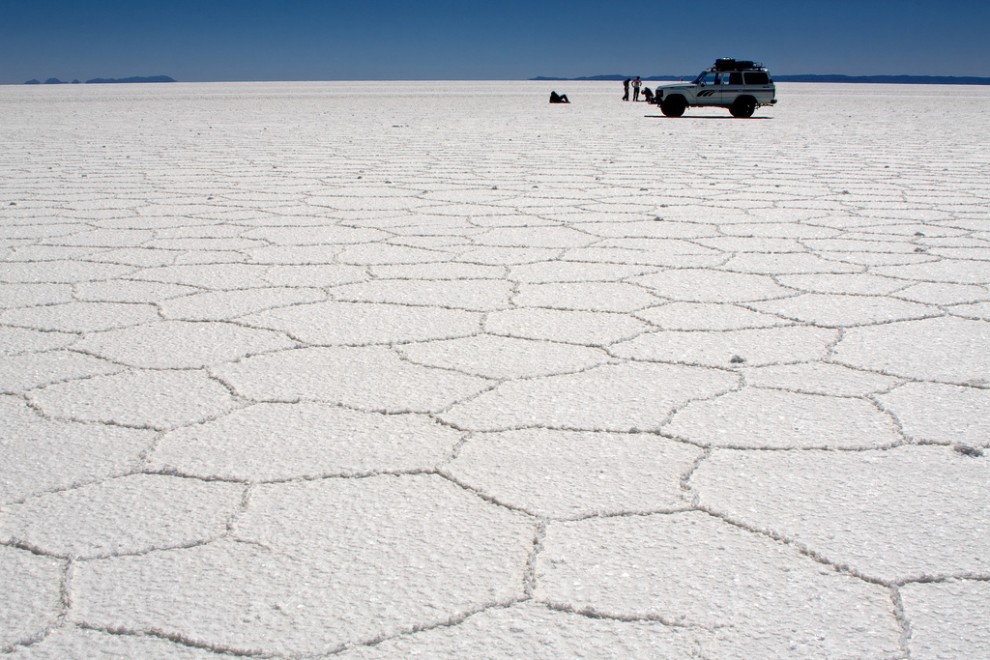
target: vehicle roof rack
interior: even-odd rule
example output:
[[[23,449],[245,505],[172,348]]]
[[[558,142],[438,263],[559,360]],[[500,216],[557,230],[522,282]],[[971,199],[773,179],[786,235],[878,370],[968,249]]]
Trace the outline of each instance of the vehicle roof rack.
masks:
[[[741,60],[737,60],[733,58],[720,58],[715,60],[713,68],[717,71],[736,71],[758,69],[764,68],[763,64],[752,61]]]

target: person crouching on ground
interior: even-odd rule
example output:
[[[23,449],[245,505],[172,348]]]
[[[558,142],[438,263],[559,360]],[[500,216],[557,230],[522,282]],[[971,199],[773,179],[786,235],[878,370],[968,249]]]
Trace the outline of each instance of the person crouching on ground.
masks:
[[[552,91],[550,95],[550,99],[549,101],[551,104],[556,103],[569,103],[569,100],[566,94],[562,95],[557,95],[556,91]]]

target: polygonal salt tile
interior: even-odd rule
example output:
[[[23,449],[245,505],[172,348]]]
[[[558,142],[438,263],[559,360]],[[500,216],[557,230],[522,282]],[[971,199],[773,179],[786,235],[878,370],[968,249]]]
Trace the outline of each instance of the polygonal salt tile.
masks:
[[[293,404],[259,404],[233,413],[217,420],[171,432],[164,436],[149,459],[149,469],[167,472],[174,471],[203,478],[257,481],[283,479],[314,478],[324,475],[343,475],[389,471],[429,470],[446,458],[460,438],[460,434],[421,415],[386,415],[349,410],[323,404],[297,403]]]
[[[77,298],[84,301],[96,302],[157,303],[181,296],[196,293],[198,289],[183,285],[126,280],[110,280],[112,281],[80,283],[74,286]]]
[[[185,547],[221,536],[226,530],[226,522],[239,506],[244,487],[240,485],[156,475],[132,475],[57,493],[45,494],[17,505],[8,506],[0,515],[0,539],[7,543],[20,542],[54,555],[79,558],[142,553],[157,549]]]
[[[812,239],[827,238],[840,235],[838,231],[831,228],[792,221],[787,222],[770,222],[729,224],[721,228],[725,234],[739,236],[772,237],[783,237],[799,239]],[[760,215],[770,215],[765,212]]]
[[[700,512],[600,519],[549,525],[536,564],[536,600],[610,619],[656,618],[692,630],[703,629],[710,637],[699,640],[701,656],[742,658],[763,657],[897,657],[900,633],[887,589],[829,569],[785,544],[743,530]]]
[[[870,403],[864,400],[751,388],[747,388],[707,401],[693,401],[675,414],[672,420],[663,430],[701,445],[760,448],[867,448],[888,446],[901,441],[892,420]]]
[[[159,319],[157,311],[153,305],[130,303],[109,303],[74,302],[68,303],[7,310],[0,312],[0,323],[42,330],[54,330],[66,332],[87,332],[126,327]]]
[[[339,245],[359,243],[368,243],[388,238],[389,234],[377,229],[342,226],[323,226],[319,227],[265,227],[253,229],[243,233],[241,237],[264,240],[277,245]]]
[[[135,267],[151,268],[170,265],[176,262],[178,253],[166,250],[135,247],[102,251],[92,254],[88,260],[103,263],[125,265]]]
[[[229,320],[244,315],[259,312],[267,309],[320,301],[325,299],[325,294],[317,288],[266,288],[235,291],[225,291],[197,293],[166,301],[159,305],[163,315],[167,318],[196,321],[219,320]]]
[[[227,389],[201,372],[135,370],[119,374],[94,377],[90,379],[53,385],[30,393],[30,399],[48,415],[61,419],[163,429],[205,420],[226,412],[234,408],[234,400]]]
[[[535,429],[473,436],[460,450],[456,459],[444,467],[445,471],[461,482],[501,503],[541,516],[563,518],[678,509],[690,504],[680,486],[680,478],[687,473],[703,452],[697,448],[648,434],[617,434],[557,431]]]
[[[553,248],[521,247],[479,247],[460,251],[455,261],[488,265],[497,265],[512,266],[554,260],[561,255],[562,250]]]
[[[15,355],[24,353],[44,351],[63,348],[69,346],[79,339],[77,335],[54,331],[45,331],[22,328],[0,327],[0,355]]]
[[[700,249],[684,252],[669,250],[654,251],[633,247],[590,247],[568,249],[562,256],[569,260],[592,263],[610,263],[648,267],[662,267],[684,269],[692,269],[721,266],[726,260],[726,256],[715,251],[699,254]],[[633,240],[632,245],[637,244]]]
[[[990,289],[984,286],[957,284],[923,282],[909,287],[898,292],[897,297],[932,305],[948,305],[990,301]]]
[[[132,275],[134,279],[193,286],[209,290],[226,290],[264,287],[271,285],[265,278],[268,267],[263,265],[236,263],[221,264],[215,263],[204,265],[181,265],[146,268]]]
[[[105,264],[77,261],[61,261],[57,262],[37,262],[5,263],[0,278],[7,283],[71,283],[103,280],[123,276],[134,272],[134,268],[128,266],[113,264]]]
[[[866,273],[844,274],[825,274],[820,273],[811,275],[780,275],[776,279],[780,284],[806,292],[829,294],[873,295],[878,296],[889,294],[904,288],[905,284],[903,281],[871,275]]]
[[[408,264],[438,262],[444,262],[449,260],[452,255],[448,252],[401,246],[396,246],[376,243],[350,246],[341,251],[338,257],[338,261],[343,264],[360,265]]]
[[[304,246],[268,246],[241,252],[247,255],[246,261],[257,264],[280,265],[321,265],[333,263],[341,249],[339,246],[329,245],[308,245]]]
[[[745,253],[734,256],[723,266],[726,270],[739,272],[771,275],[817,273],[856,273],[864,271],[862,267],[827,260],[813,254],[796,254],[790,253],[762,254]]]
[[[756,452],[741,450],[716,450],[694,473],[690,484],[698,491],[701,504],[742,524],[765,530],[807,547],[830,562],[849,567],[874,579],[889,581],[917,580],[929,576],[989,573],[990,564],[990,460],[967,456],[946,447],[908,446],[880,451],[856,452],[814,451],[780,452]]]
[[[699,223],[675,222],[659,219],[644,220],[579,223],[571,223],[572,227],[597,236],[615,238],[665,238],[692,239],[715,236],[716,232],[714,227]]]
[[[653,621],[627,621],[591,617],[580,614],[553,610],[538,603],[524,602],[507,608],[494,608],[473,615],[457,625],[439,627],[394,638],[373,646],[350,649],[337,656],[341,660],[376,660],[384,657],[395,658],[425,657],[434,658],[454,658],[463,657],[501,659],[526,658],[533,660],[556,660],[563,657],[596,660],[620,658],[686,658],[694,656],[698,649],[698,639],[709,637],[705,631],[669,626]]]
[[[196,368],[228,362],[247,355],[289,348],[297,344],[283,334],[269,331],[242,327],[234,324],[219,322],[162,321],[137,327],[92,334],[81,340],[75,347],[131,366],[145,368]]]
[[[467,338],[405,345],[397,348],[400,353],[412,361],[424,365],[452,369],[488,378],[507,379],[549,375],[577,371],[606,362],[611,359],[605,352],[598,349],[551,342],[501,337],[486,334]]]
[[[695,269],[684,269],[664,272],[637,278],[631,280],[650,288],[658,297],[688,302],[743,302],[792,296],[794,291],[780,286],[771,278],[765,275],[759,275]]]
[[[506,281],[483,280],[379,280],[336,287],[330,291],[332,298],[340,301],[363,302],[381,302],[407,305],[444,307],[480,311],[497,310],[508,306],[513,285]]]
[[[600,264],[564,261],[549,261],[510,267],[508,280],[529,283],[578,282],[608,281],[617,282],[628,277],[643,275],[649,273],[652,269],[646,266],[625,265],[617,264]]]
[[[0,575],[3,579],[3,605],[0,609],[0,650],[6,651],[16,644],[26,644],[43,638],[48,629],[56,626],[58,618],[63,609],[61,591],[64,568],[61,560],[40,556],[24,550],[0,546]]]
[[[898,383],[899,379],[865,371],[859,371],[839,365],[819,362],[811,362],[799,364],[775,365],[760,367],[746,368],[742,370],[748,385],[752,386],[842,397],[859,397],[889,389]]]
[[[776,328],[736,330],[717,332],[685,331],[662,331],[643,334],[633,339],[615,344],[611,350],[617,356],[645,360],[651,360],[705,365],[717,367],[730,367],[736,364],[763,365],[778,363],[802,362],[824,358],[838,334],[836,330],[810,327],[780,327]]]
[[[579,373],[503,383],[493,390],[441,413],[440,418],[466,430],[497,431],[539,426],[559,429],[625,432],[658,428],[674,409],[692,399],[710,397],[730,390],[738,384],[736,378],[728,373],[700,368],[641,363],[604,365]]]
[[[55,351],[51,352],[7,356],[0,365],[0,391],[11,393],[20,392],[37,387],[71,379],[119,372],[126,368],[95,357],[69,351]]]
[[[904,610],[904,615],[910,627],[908,646],[912,658],[976,658],[986,656],[990,645],[990,629],[986,624],[986,614],[990,607],[990,581],[950,581],[942,583],[920,583],[903,585],[899,590]]]
[[[398,412],[438,412],[456,401],[470,397],[490,387],[492,381],[408,363],[391,350],[383,347],[360,348],[309,348],[253,357],[214,369],[215,373],[243,396],[257,400],[294,402],[301,399],[316,400],[373,411]]]
[[[333,264],[320,264],[318,265],[280,265],[268,266],[265,272],[265,280],[270,286],[285,287],[327,287],[368,280],[368,274],[366,269],[356,266]]]
[[[851,295],[813,294],[805,294],[785,299],[750,303],[755,309],[805,323],[828,327],[839,327],[894,322],[942,315],[941,311],[934,307],[887,297]]]
[[[513,227],[509,228],[496,228],[472,238],[472,243],[478,245],[528,247],[565,248],[583,246],[595,242],[598,238],[577,230],[566,227]]]
[[[985,322],[946,317],[941,318],[901,322],[884,325],[848,329],[833,351],[833,360],[854,367],[922,380],[943,381],[965,385],[973,382],[986,383],[990,372],[990,326]]]
[[[178,660],[215,660],[217,656],[211,651],[189,647],[180,643],[150,636],[122,634],[118,631],[106,632],[81,628],[70,627],[55,629],[42,641],[29,647],[16,648],[8,655],[9,660],[62,660],[69,658],[99,657],[104,658],[166,658]]]
[[[466,279],[501,279],[505,277],[506,271],[505,267],[451,262],[438,264],[377,265],[369,268],[376,278],[389,279],[453,280]]]
[[[46,305],[69,302],[73,300],[73,287],[67,284],[31,283],[14,283],[12,284],[0,284],[0,309],[6,309],[29,306]]]
[[[954,260],[944,259],[938,261],[909,265],[887,266],[878,267],[871,269],[875,274],[908,280],[914,280],[924,282],[941,282],[963,284],[973,284],[986,285],[990,284],[990,262],[970,260]]]
[[[239,318],[246,324],[281,331],[302,342],[320,345],[366,345],[454,338],[473,335],[479,332],[481,315],[476,312],[435,307],[425,307],[378,303],[323,302],[268,310]]]
[[[248,251],[253,248],[262,248],[266,244],[262,241],[237,237],[174,237],[146,241],[144,247],[178,251],[204,252],[219,251]]]
[[[488,315],[485,324],[485,330],[495,334],[541,340],[559,341],[594,346],[602,346],[633,337],[649,329],[647,324],[627,314],[534,308],[499,311]]]
[[[0,503],[19,501],[47,490],[59,489],[123,474],[133,469],[142,453],[149,448],[154,438],[153,432],[101,425],[88,425],[45,420],[28,407],[22,399],[0,396],[0,416],[4,421],[4,433],[0,435],[0,454],[5,458],[0,464]]]
[[[930,383],[909,383],[878,397],[882,405],[896,416],[906,435],[917,440],[956,443],[979,446],[990,446],[990,390]]]
[[[370,643],[413,629],[435,627],[463,613],[522,599],[526,562],[533,545],[535,526],[529,518],[487,503],[437,476],[385,477],[354,480],[329,480],[261,486],[254,491],[247,511],[239,520],[234,533],[248,543],[220,542],[196,548],[80,563],[74,575],[75,605],[70,615],[73,621],[92,627],[118,628],[180,638],[191,644],[224,648],[235,653],[282,655],[318,655],[342,650],[347,645]]]
[[[120,229],[90,229],[90,230],[73,234],[69,236],[60,237],[57,242],[61,245],[74,246],[88,246],[112,248],[119,248],[125,246],[137,246],[147,242],[154,238],[154,232],[150,230]]]
[[[720,330],[747,329],[780,326],[789,323],[778,317],[746,309],[733,304],[675,302],[636,312],[635,316],[667,330]]]
[[[522,284],[513,299],[516,305],[524,307],[536,307],[585,311],[620,312],[631,312],[657,303],[658,299],[642,287],[625,283],[603,282],[576,282],[572,283]]]
[[[984,302],[956,305],[949,306],[945,308],[949,313],[958,316],[969,319],[978,320],[990,321],[990,302]]]

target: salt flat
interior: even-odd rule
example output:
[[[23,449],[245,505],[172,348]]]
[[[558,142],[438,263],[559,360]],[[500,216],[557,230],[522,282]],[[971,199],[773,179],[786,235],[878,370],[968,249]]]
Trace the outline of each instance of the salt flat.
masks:
[[[622,103],[618,83],[295,83],[0,87],[0,585],[0,650],[12,658],[257,656],[261,657],[990,658],[990,296],[990,88],[780,84],[778,106],[741,121],[718,109],[669,120],[647,104]],[[551,88],[570,95],[569,107],[546,103]]]

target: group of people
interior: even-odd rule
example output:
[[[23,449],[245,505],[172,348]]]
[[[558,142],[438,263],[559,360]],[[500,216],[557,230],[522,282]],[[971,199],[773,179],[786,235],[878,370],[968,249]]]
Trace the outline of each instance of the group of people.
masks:
[[[624,94],[622,98],[623,101],[630,101],[630,85],[633,90],[633,101],[639,101],[640,97],[641,91],[646,102],[650,103],[654,103],[654,95],[652,90],[648,87],[643,87],[641,77],[637,76],[633,79],[628,78],[623,81]]]

